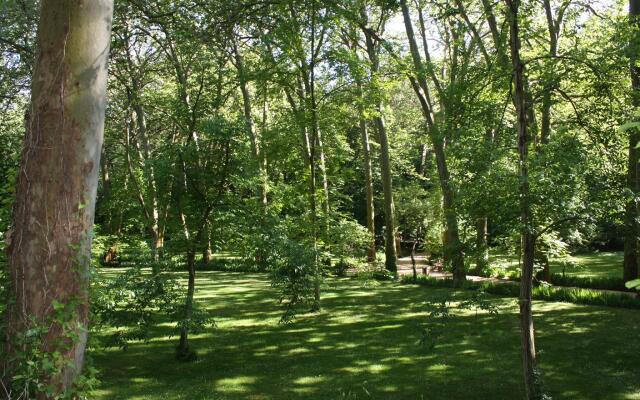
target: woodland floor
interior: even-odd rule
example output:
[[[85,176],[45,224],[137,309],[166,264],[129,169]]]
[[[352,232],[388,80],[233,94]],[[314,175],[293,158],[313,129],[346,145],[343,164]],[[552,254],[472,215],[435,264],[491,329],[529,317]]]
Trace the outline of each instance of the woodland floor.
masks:
[[[520,347],[516,304],[513,299],[492,298],[501,310],[498,316],[454,309],[456,316],[431,352],[418,344],[421,336],[419,326],[426,321],[427,304],[451,295],[456,300],[467,298],[470,293],[385,282],[373,283],[350,279],[328,279],[323,288],[323,311],[314,315],[301,315],[290,325],[278,324],[281,313],[267,275],[213,272],[199,272],[197,297],[216,320],[217,326],[192,338],[192,344],[199,352],[199,361],[192,363],[180,363],[173,360],[176,338],[170,325],[161,323],[150,343],[135,343],[125,352],[117,349],[101,350],[92,354],[102,382],[95,395],[95,399],[190,399],[275,399],[512,399],[521,398]],[[640,337],[640,312],[633,310],[536,301],[534,307],[541,366],[547,387],[554,399],[640,399],[640,341],[632,339]]]

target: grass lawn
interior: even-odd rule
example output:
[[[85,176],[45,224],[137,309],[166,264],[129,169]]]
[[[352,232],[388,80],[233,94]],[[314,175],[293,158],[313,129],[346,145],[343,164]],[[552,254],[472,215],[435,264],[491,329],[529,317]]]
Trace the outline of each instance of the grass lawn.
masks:
[[[623,252],[600,252],[596,253],[581,254],[569,256],[566,260],[574,263],[576,267],[566,269],[565,275],[586,278],[622,278]],[[514,271],[518,269],[518,257],[499,254],[492,254],[490,258],[491,265],[499,267],[508,271]],[[552,273],[562,273],[561,259],[551,259],[550,265]]]
[[[283,399],[522,399],[520,346],[516,304],[513,299],[494,298],[501,311],[498,316],[459,310],[433,351],[429,352],[417,344],[421,334],[416,326],[424,321],[427,313],[425,302],[451,295],[460,300],[471,293],[387,283],[365,287],[361,282],[347,279],[328,279],[324,286],[323,309],[320,314],[300,316],[292,325],[278,325],[280,309],[274,300],[276,296],[265,275],[212,272],[200,272],[196,296],[217,320],[217,327],[192,338],[192,345],[199,351],[199,361],[192,363],[177,363],[173,358],[177,337],[169,338],[170,326],[158,326],[154,341],[132,345],[126,352],[116,349],[96,351],[92,356],[101,373],[102,382],[95,399],[186,399],[241,399],[246,400]],[[557,303],[536,302],[534,306],[539,351],[547,386],[554,399],[640,399],[640,312],[630,310]]]

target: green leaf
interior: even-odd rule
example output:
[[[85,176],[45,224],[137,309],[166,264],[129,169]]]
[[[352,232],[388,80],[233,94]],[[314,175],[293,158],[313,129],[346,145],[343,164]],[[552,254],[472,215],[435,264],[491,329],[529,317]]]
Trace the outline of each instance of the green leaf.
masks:
[[[619,129],[623,132],[633,128],[640,128],[640,122],[629,122],[620,126]]]
[[[625,286],[629,289],[633,289],[640,290],[640,279],[634,279],[636,280],[632,280],[625,283]]]

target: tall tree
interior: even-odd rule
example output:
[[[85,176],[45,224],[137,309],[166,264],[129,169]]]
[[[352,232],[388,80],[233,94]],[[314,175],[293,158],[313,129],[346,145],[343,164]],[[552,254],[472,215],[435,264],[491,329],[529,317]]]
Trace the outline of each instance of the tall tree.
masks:
[[[451,179],[446,157],[444,132],[440,129],[434,118],[434,109],[427,80],[428,72],[441,98],[444,98],[443,90],[436,77],[431,64],[422,14],[419,10],[423,43],[423,48],[428,66],[423,63],[418,46],[409,9],[406,0],[401,0],[400,2],[412,60],[415,71],[415,77],[411,77],[411,84],[420,102],[431,142],[434,150],[440,185],[442,193],[445,224],[445,235],[444,246],[445,260],[451,263],[455,282],[465,281],[466,277],[462,247],[459,236],[458,223],[458,218],[455,206],[455,193],[452,186]],[[452,75],[451,80],[455,80]]]
[[[637,278],[639,273],[638,260],[638,239],[640,232],[637,195],[640,191],[640,155],[637,148],[640,141],[640,131],[636,128],[631,128],[629,132],[628,167],[627,176],[627,188],[632,198],[626,203],[625,216],[625,228],[624,257],[623,278],[628,281]],[[640,49],[640,0],[629,0],[629,17],[632,28],[630,48],[630,69],[632,89],[632,107],[637,110],[640,105],[640,68],[638,64],[638,49]]]
[[[397,265],[398,249],[396,243],[397,229],[393,196],[393,184],[390,153],[390,145],[383,113],[381,97],[379,93],[376,93],[374,103],[375,113],[373,118],[380,148],[380,165],[384,198],[385,236],[385,268],[392,272],[397,272]],[[379,56],[380,44],[377,39],[379,36],[375,31],[368,27],[369,24],[367,11],[363,8],[360,12],[362,22],[363,32],[365,36],[366,51],[370,62],[370,76],[371,84],[375,91],[380,91],[381,87],[380,76],[380,63]],[[379,23],[380,29],[384,29],[384,23]]]
[[[76,377],[81,373],[87,339],[88,317],[89,261],[106,102],[107,62],[109,50],[113,1],[42,0],[37,42],[38,50],[32,82],[31,103],[18,179],[9,249],[10,301],[6,311],[7,325],[5,341],[9,357],[2,357],[8,381],[20,367],[20,354],[30,350],[17,344],[29,333],[46,327],[37,346],[41,352],[61,354],[53,369],[45,369],[41,378],[47,383],[38,389],[37,398],[52,398],[71,389]]]
[[[261,138],[253,118],[252,101],[247,78],[247,73],[242,52],[240,40],[236,39],[232,42],[233,51],[239,84],[243,101],[243,110],[247,125],[247,129],[249,133],[254,160],[258,166],[258,170],[260,181],[260,199],[263,205],[267,205],[268,199],[267,169],[266,158],[263,153]]]
[[[541,395],[536,369],[536,357],[532,308],[532,289],[533,283],[535,239],[530,200],[529,171],[529,147],[530,141],[526,102],[524,65],[521,59],[520,50],[519,12],[520,0],[505,0],[508,10],[508,18],[510,30],[509,46],[511,51],[511,56],[513,75],[513,101],[516,109],[517,121],[520,189],[520,219],[523,250],[523,259],[520,286],[520,321],[523,369],[526,395],[526,399],[538,399]]]

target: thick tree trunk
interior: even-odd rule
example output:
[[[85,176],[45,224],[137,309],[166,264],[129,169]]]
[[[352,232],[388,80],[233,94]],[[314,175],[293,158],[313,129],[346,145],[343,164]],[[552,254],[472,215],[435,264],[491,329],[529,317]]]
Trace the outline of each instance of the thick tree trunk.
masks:
[[[61,358],[53,373],[42,371],[41,379],[50,384],[52,394],[38,393],[38,398],[48,398],[67,391],[82,371],[87,336],[90,248],[100,161],[106,100],[107,69],[113,1],[42,0],[38,38],[38,56],[32,82],[31,109],[18,178],[9,251],[10,301],[6,311],[7,323],[5,342],[9,357],[3,357],[4,376],[10,378],[22,365],[11,364],[11,355],[28,349],[14,347],[33,328],[46,328],[39,346],[41,351],[51,354],[59,351]]]
[[[625,281],[636,279],[639,273],[638,252],[638,238],[640,234],[640,228],[637,221],[638,217],[638,203],[636,198],[640,192],[640,155],[637,148],[640,140],[640,133],[638,129],[632,127],[629,132],[628,168],[627,175],[627,187],[634,196],[627,203],[625,213],[625,233],[624,254],[623,277]],[[637,65],[638,59],[637,55],[640,48],[640,36],[635,32],[631,44],[632,51],[630,52],[631,56],[630,69],[632,88],[632,105],[636,110],[640,105],[640,69]],[[640,0],[630,0],[629,5],[630,22],[637,28],[640,23],[639,19],[640,13]]]
[[[510,44],[513,73],[514,91],[513,95],[517,114],[520,188],[520,220],[522,228],[523,260],[520,287],[520,321],[524,382],[527,399],[538,399],[541,394],[536,369],[536,358],[534,329],[532,311],[532,294],[535,248],[535,240],[530,201],[530,197],[528,169],[528,152],[530,140],[528,129],[524,66],[520,57],[520,45],[518,15],[519,9],[519,0],[504,0],[507,6],[510,31]]]

